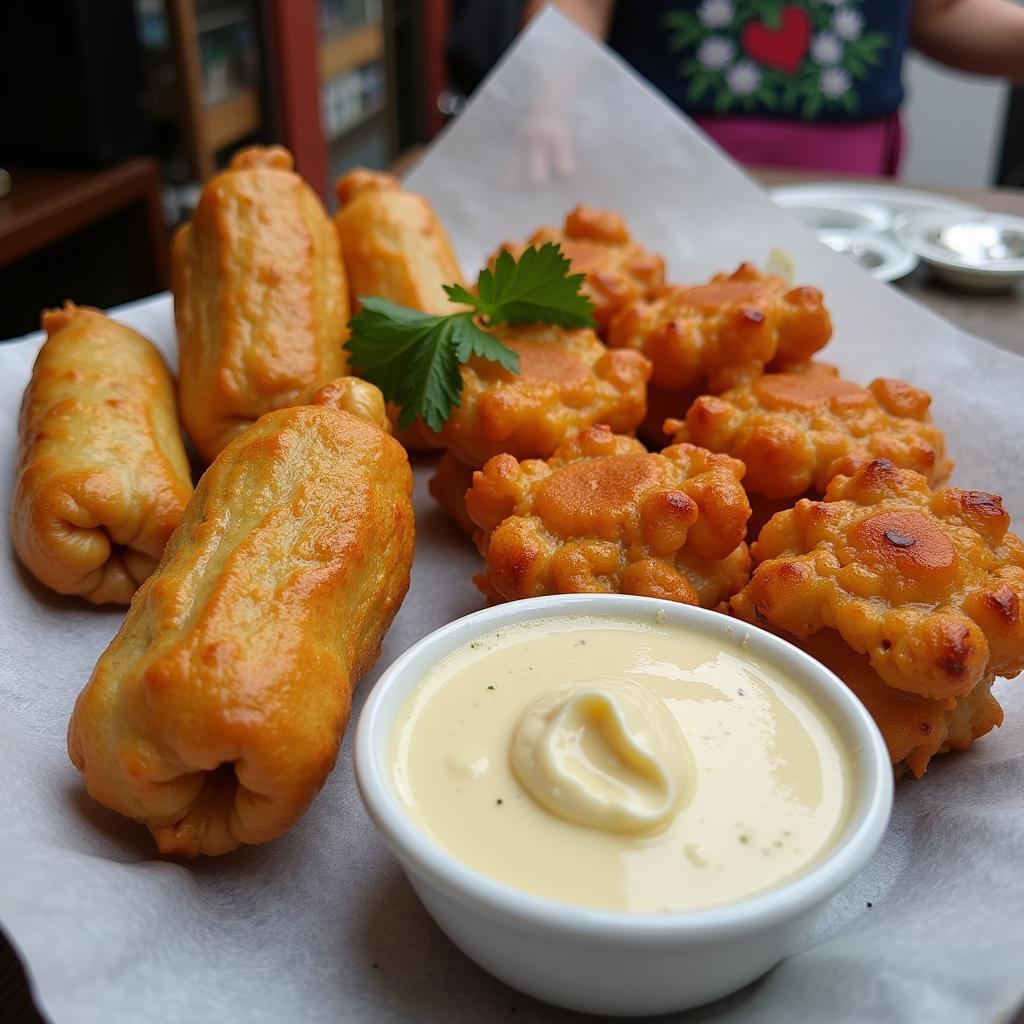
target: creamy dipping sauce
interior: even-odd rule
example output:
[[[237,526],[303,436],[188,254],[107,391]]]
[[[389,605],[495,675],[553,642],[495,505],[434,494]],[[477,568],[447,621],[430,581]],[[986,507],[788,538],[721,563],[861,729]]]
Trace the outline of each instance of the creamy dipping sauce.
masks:
[[[852,758],[833,726],[808,693],[725,637],[711,639],[675,626],[608,617],[579,616],[537,620],[498,629],[457,650],[433,667],[409,698],[397,720],[391,755],[397,795],[420,827],[465,864],[493,878],[536,895],[599,909],[642,911],[688,910],[729,903],[776,886],[812,865],[833,846],[849,816]]]

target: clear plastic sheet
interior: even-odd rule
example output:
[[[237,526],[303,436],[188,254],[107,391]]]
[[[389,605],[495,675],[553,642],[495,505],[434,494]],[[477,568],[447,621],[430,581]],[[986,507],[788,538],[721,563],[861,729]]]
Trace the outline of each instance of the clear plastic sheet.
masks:
[[[159,860],[146,831],[91,803],[66,756],[65,731],[73,701],[122,616],[49,594],[21,571],[6,540],[0,558],[0,920],[27,962],[41,1007],[57,1024],[202,1021],[401,1021],[476,1022],[510,1017],[542,1022],[574,1018],[509,990],[467,961],[432,924],[365,815],[353,781],[349,733],[335,771],[305,819],[277,842],[194,863]],[[687,282],[783,248],[795,261],[799,281],[823,287],[837,330],[825,356],[860,382],[884,373],[929,388],[959,464],[953,482],[999,491],[1017,517],[1024,517],[1018,441],[1024,434],[1024,361],[961,333],[825,249],[622,65],[551,12],[531,28],[458,121],[414,169],[409,183],[433,199],[469,272],[504,238],[520,238],[582,201],[619,210],[640,239],[669,258],[670,278]],[[833,901],[803,950],[746,990],[722,1002],[681,1016],[679,1020],[735,1022],[986,1022],[1006,1019],[1024,996],[1024,686],[999,683],[1008,722],[965,755],[938,759],[924,780],[899,783],[894,820],[881,850],[866,870]],[[426,495],[429,464],[417,465],[418,547],[411,592],[384,645],[379,665],[359,688],[355,714],[379,671],[416,638],[483,603],[469,581],[479,559]],[[0,505],[10,506],[18,404],[40,340],[0,345]],[[174,356],[170,300],[165,296],[114,311]]]

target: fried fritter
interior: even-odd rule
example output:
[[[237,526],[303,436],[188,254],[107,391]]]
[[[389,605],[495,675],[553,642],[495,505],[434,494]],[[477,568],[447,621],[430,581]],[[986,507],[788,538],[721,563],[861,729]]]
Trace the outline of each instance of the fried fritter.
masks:
[[[942,707],[954,746],[967,745],[970,732],[986,731],[999,718],[975,691],[990,686],[994,676],[1014,676],[1024,668],[1024,624],[1020,601],[1024,590],[1024,544],[1008,530],[1010,521],[997,495],[948,487],[932,492],[925,477],[880,458],[830,483],[824,501],[800,500],[793,509],[773,516],[752,548],[757,567],[749,584],[730,603],[740,618],[782,632],[799,643],[828,628],[877,673],[880,685]],[[894,750],[904,750],[893,738],[905,726],[900,715],[892,724],[885,709],[877,719]],[[903,753],[915,774],[923,773],[929,755]],[[889,708],[880,691],[865,689],[878,708]],[[968,698],[975,710],[958,710]]]
[[[601,422],[616,432],[632,432],[646,413],[645,390],[651,367],[646,357],[632,351],[608,351],[591,329],[570,330],[549,324],[496,328],[492,332],[520,356],[520,374],[510,373],[491,361],[474,357],[461,369],[464,386],[460,402],[440,432],[431,436],[435,446],[446,448],[467,465],[480,466],[495,455],[506,453],[519,458],[545,458],[578,430]]]
[[[437,464],[435,472],[429,483],[430,493],[444,511],[450,515],[461,530],[469,537],[473,537],[476,531],[476,526],[469,517],[466,508],[466,495],[473,482],[474,467],[461,461],[450,452],[445,452]]]
[[[991,692],[994,677],[980,680],[967,695],[956,700],[936,700],[912,695],[886,685],[871,666],[867,657],[856,652],[833,629],[825,629],[799,642],[802,648],[837,674],[859,698],[879,726],[898,776],[908,770],[918,779],[924,774],[931,758],[937,754],[966,749],[976,739],[1002,724],[1003,710]]]
[[[594,305],[594,317],[599,333],[605,334],[613,316],[630,303],[651,298],[664,282],[664,261],[632,239],[623,221],[617,214],[580,205],[567,215],[563,228],[542,227],[523,244],[506,243],[501,246],[517,258],[531,245],[539,247],[548,242],[557,243],[570,261],[572,272],[586,274],[583,290]],[[492,266],[497,256],[496,252],[490,261]]]
[[[686,444],[673,446],[658,454],[648,453],[638,440],[614,434],[606,425],[586,429],[560,447],[550,459],[519,462],[509,454],[492,458],[475,477],[465,500],[469,517],[480,529],[476,540],[487,562],[487,571],[475,580],[479,588],[494,600],[510,600],[553,593],[614,592],[636,594],[713,607],[743,586],[749,572],[749,556],[743,537],[750,508],[740,482],[744,467],[736,460]]]
[[[746,463],[745,489],[768,499],[796,498],[809,492],[821,496],[835,475],[849,475],[874,458],[886,458],[898,466],[921,472],[932,486],[945,482],[952,468],[942,432],[934,425],[928,412],[931,400],[927,392],[897,380],[877,378],[865,389],[850,381],[819,373],[772,373],[719,395],[701,395],[689,408],[685,421],[670,420],[664,425],[677,442],[685,441],[734,456]]]
[[[682,416],[694,398],[703,393],[715,394],[753,381],[768,368],[779,370],[806,361],[826,344],[831,335],[831,321],[818,289],[811,287],[790,287],[780,278],[762,274],[753,264],[743,264],[731,275],[717,274],[706,284],[690,287],[666,286],[651,301],[638,301],[624,308],[612,321],[608,335],[609,346],[642,351],[653,363],[649,401],[650,412],[642,434],[655,442],[665,439],[662,423],[667,416]]]

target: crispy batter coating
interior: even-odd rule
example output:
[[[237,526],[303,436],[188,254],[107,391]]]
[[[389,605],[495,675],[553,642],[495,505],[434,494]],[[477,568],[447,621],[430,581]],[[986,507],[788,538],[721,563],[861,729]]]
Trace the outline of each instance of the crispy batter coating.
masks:
[[[78,595],[95,604],[128,604],[137,588],[153,571],[192,494],[192,483],[175,405],[172,379],[158,350],[137,332],[95,310],[68,303],[63,308],[45,311],[41,320],[48,337],[38,355],[22,405],[19,426],[19,452],[10,518],[12,541],[21,561],[38,580],[58,593]]]
[[[359,296],[374,296],[428,313],[447,314],[455,308],[444,291],[443,285],[464,284],[460,268],[445,229],[428,201],[422,196],[406,191],[394,175],[359,168],[347,173],[335,185],[341,207],[334,217],[354,307]]]
[[[749,570],[749,555],[743,539],[749,506],[740,482],[744,467],[736,460],[686,444],[673,446],[658,454],[648,453],[638,440],[614,434],[606,425],[586,429],[562,445],[549,460],[518,461],[510,455],[495,456],[475,476],[466,500],[469,517],[480,529],[476,538],[488,570],[474,581],[493,600],[511,600],[554,593],[613,592],[636,594],[713,607],[745,584]]]
[[[350,312],[337,235],[319,198],[292,168],[292,155],[280,147],[255,147],[236,153],[229,168],[208,181],[191,221],[176,233],[172,250],[172,280],[180,353],[179,398],[183,423],[201,455],[209,462],[231,440],[266,412],[306,401],[311,391],[345,372],[346,358],[343,349]]]
[[[571,330],[548,324],[497,328],[491,331],[520,356],[520,374],[506,372],[496,363],[475,357],[461,369],[464,386],[460,404],[432,441],[469,465],[480,466],[495,455],[506,453],[518,458],[547,458],[561,443],[581,429],[602,422],[618,433],[632,432],[646,415],[646,385],[650,372],[650,362],[636,351],[609,351],[590,329]]]
[[[69,752],[93,799],[148,826],[162,852],[187,856],[223,854],[242,844],[266,842],[285,831],[302,815],[322,785],[335,760],[356,683],[378,656],[381,642],[408,588],[414,533],[410,470],[406,453],[394,439],[360,418],[325,406],[303,406],[269,413],[225,448],[204,475],[158,568],[137,593],[122,627],[101,658],[77,702],[69,729]]]
[[[466,507],[466,495],[473,482],[474,468],[458,459],[450,452],[445,452],[437,464],[435,472],[429,483],[430,493],[444,511],[448,513],[463,532],[472,538],[478,529],[469,517]]]
[[[677,442],[686,441],[739,458],[748,466],[744,482],[747,491],[769,499],[795,498],[809,492],[821,496],[835,475],[849,475],[874,458],[887,458],[896,465],[923,473],[932,487],[945,481],[952,469],[942,432],[933,424],[929,412],[931,397],[924,391],[897,380],[877,378],[866,389],[842,378],[819,373],[772,373],[719,395],[701,395],[689,408],[685,421],[670,420],[664,425]]]
[[[542,227],[523,244],[505,243],[499,248],[510,251],[517,259],[530,244],[539,247],[548,242],[558,243],[570,261],[572,272],[586,274],[583,290],[594,305],[594,316],[598,331],[604,336],[613,317],[622,309],[633,302],[650,299],[664,283],[664,260],[650,252],[632,239],[623,221],[617,214],[580,205],[567,215],[562,229]],[[496,252],[489,261],[492,266],[497,256]]]
[[[429,202],[423,196],[404,190],[396,177],[390,174],[358,168],[341,177],[335,186],[340,205],[335,220],[354,309],[359,309],[358,296],[373,296],[428,313],[444,315],[464,307],[451,303],[442,286],[465,283],[448,235]],[[400,441],[408,450],[430,450],[432,446],[421,423],[415,423],[405,431],[397,432],[398,409],[393,405],[387,410]]]
[[[353,376],[344,376],[328,383],[313,394],[310,400],[310,405],[325,405],[351,414],[371,422],[387,433],[392,433],[392,425],[386,409],[386,404],[382,393],[376,386],[369,382]]]
[[[1014,676],[1024,667],[1024,621],[1021,614],[1021,596],[1024,591],[1024,544],[1008,530],[1009,518],[996,495],[953,488],[931,491],[924,476],[880,458],[865,465],[850,477],[840,476],[831,481],[824,501],[800,500],[792,510],[779,513],[765,526],[752,549],[757,567],[749,584],[731,600],[732,610],[742,619],[782,631],[800,641],[828,628],[861,656],[884,684],[905,695],[941,703],[948,711],[997,676]],[[923,771],[924,764],[915,758],[912,770]],[[977,714],[994,722],[991,710]],[[882,731],[888,734],[888,722],[879,720]]]
[[[916,777],[922,777],[932,756],[965,748],[1003,722],[1002,708],[991,692],[994,677],[980,680],[967,695],[956,700],[938,700],[915,696],[886,685],[871,666],[867,657],[854,651],[835,630],[825,629],[799,642],[801,647],[836,673],[850,688],[866,707],[879,726],[889,751],[897,776],[908,770]]]
[[[762,274],[753,264],[742,264],[732,275],[717,274],[706,284],[690,287],[666,286],[651,301],[638,301],[623,309],[612,321],[607,338],[609,346],[641,351],[653,361],[649,404],[651,413],[644,427],[644,436],[660,442],[665,436],[661,426],[667,416],[683,416],[691,401],[702,393],[716,394],[756,379],[769,367],[779,369],[806,361],[827,343],[831,335],[831,320],[823,304],[820,290],[812,287],[790,287],[780,278]]]

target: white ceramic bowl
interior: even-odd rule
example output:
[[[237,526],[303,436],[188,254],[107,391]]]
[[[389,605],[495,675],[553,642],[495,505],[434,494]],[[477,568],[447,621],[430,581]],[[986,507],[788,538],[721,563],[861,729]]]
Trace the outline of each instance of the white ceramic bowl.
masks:
[[[885,208],[875,203],[841,199],[837,198],[822,202],[783,195],[773,197],[777,204],[788,209],[802,221],[814,230],[855,230],[869,232],[885,232],[891,226],[892,216]]]
[[[368,698],[357,727],[354,758],[358,784],[367,809],[435,921],[465,954],[503,981],[539,999],[576,1010],[615,1015],[652,1014],[677,1010],[714,1000],[754,980],[795,949],[822,906],[865,864],[880,842],[891,811],[894,775],[884,743],[868,712],[834,674],[792,645],[762,630],[706,610],[653,599],[618,595],[549,596],[499,605],[452,622],[418,642],[387,669]],[[831,719],[855,758],[855,786],[849,823],[829,853],[806,872],[769,891],[732,904],[691,912],[635,913],[591,910],[527,894],[469,868],[422,831],[408,815],[395,792],[391,761],[393,728],[409,696],[430,668],[449,653],[489,631],[518,622],[570,615],[590,615],[653,621],[662,613],[664,622],[734,644],[746,637],[752,654],[787,675],[813,695]]]

